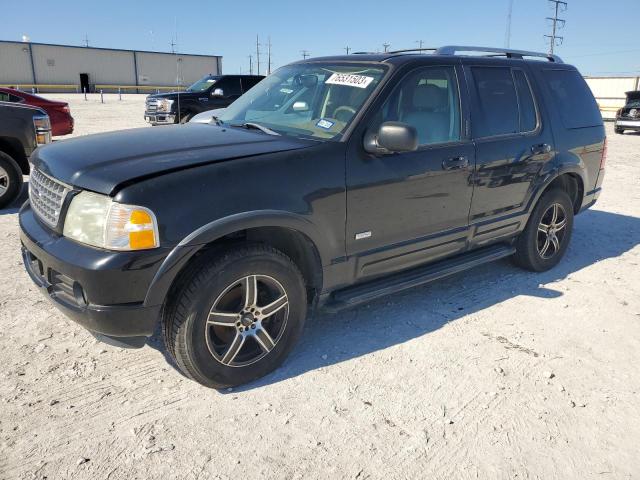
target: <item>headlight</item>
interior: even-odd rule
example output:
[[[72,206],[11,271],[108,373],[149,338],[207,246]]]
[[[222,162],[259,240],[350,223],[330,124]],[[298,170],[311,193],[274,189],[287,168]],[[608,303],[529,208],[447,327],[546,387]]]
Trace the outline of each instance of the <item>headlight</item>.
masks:
[[[38,115],[33,117],[34,129],[35,127],[36,143],[38,145],[43,145],[51,142],[51,126],[49,117],[46,115]]]
[[[158,101],[157,106],[157,111],[165,112],[169,112],[171,111],[171,107],[174,102],[173,100],[166,99],[162,99]]]
[[[90,192],[83,191],[73,198],[66,215],[63,232],[64,236],[85,244],[107,249],[118,250],[136,250],[156,248],[159,244],[157,222],[154,214],[147,208],[114,202],[110,197]]]

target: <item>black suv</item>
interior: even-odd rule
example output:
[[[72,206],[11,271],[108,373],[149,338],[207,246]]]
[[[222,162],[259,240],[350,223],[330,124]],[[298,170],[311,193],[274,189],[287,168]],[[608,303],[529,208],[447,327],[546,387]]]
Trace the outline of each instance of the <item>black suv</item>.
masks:
[[[189,87],[183,92],[160,93],[147,96],[144,116],[146,121],[153,125],[183,123],[187,123],[191,117],[201,112],[226,107],[262,80],[264,76],[252,75],[225,75],[219,76],[207,75]]]
[[[626,99],[625,106],[617,111],[615,123],[615,133],[619,134],[623,134],[625,130],[640,131],[640,91],[631,91],[626,93]]]
[[[29,157],[38,145],[42,145],[51,142],[51,127],[50,120],[45,111],[39,108],[26,105],[0,101],[0,208],[7,206],[20,194],[23,182],[23,175],[29,174]]]
[[[349,307],[453,274],[483,263],[507,257],[526,270],[545,271],[558,264],[569,244],[575,215],[595,203],[604,177],[605,131],[595,99],[578,71],[554,56],[510,50],[480,49],[489,55],[463,55],[470,47],[444,47],[431,54],[392,53],[340,56],[305,60],[280,68],[208,124],[190,124],[157,129],[141,129],[76,138],[37,150],[32,158],[39,189],[64,192],[52,201],[48,195],[32,196],[19,213],[24,262],[32,279],[68,316],[105,340],[141,346],[161,321],[166,347],[184,374],[207,386],[220,387],[242,384],[270,372],[281,363],[300,335],[309,312],[321,306],[332,311]]]

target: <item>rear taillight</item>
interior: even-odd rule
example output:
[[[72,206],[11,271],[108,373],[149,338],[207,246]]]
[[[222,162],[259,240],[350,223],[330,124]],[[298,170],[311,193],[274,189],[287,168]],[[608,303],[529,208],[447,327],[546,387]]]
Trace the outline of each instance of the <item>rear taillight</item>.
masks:
[[[68,114],[70,113],[70,109],[68,105],[65,105],[60,109],[64,112]]]
[[[600,169],[604,169],[605,167],[608,151],[608,144],[607,139],[605,136],[603,147],[601,161],[600,165]]]

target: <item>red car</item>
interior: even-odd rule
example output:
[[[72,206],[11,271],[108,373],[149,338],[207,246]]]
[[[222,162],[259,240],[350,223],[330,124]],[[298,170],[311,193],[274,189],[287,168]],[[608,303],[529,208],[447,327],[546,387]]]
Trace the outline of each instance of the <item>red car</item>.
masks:
[[[71,115],[68,103],[46,99],[42,97],[13,89],[0,87],[0,101],[9,102],[21,103],[42,108],[49,115],[52,128],[52,135],[56,136],[72,134],[74,126],[74,120]]]

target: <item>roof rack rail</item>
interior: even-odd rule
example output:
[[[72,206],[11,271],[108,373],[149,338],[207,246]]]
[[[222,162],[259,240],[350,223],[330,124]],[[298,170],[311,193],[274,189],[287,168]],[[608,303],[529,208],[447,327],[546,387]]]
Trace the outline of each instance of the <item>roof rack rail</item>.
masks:
[[[457,52],[481,52],[495,54],[491,56],[505,56],[508,58],[514,58],[533,57],[546,58],[548,61],[556,63],[563,63],[562,59],[557,55],[538,52],[500,48],[468,46],[443,46],[435,50],[435,55],[456,55]]]
[[[437,50],[437,48],[414,48],[410,49],[404,49],[385,52],[382,53],[395,54],[403,53],[416,52],[422,52],[424,51],[433,52]]]

